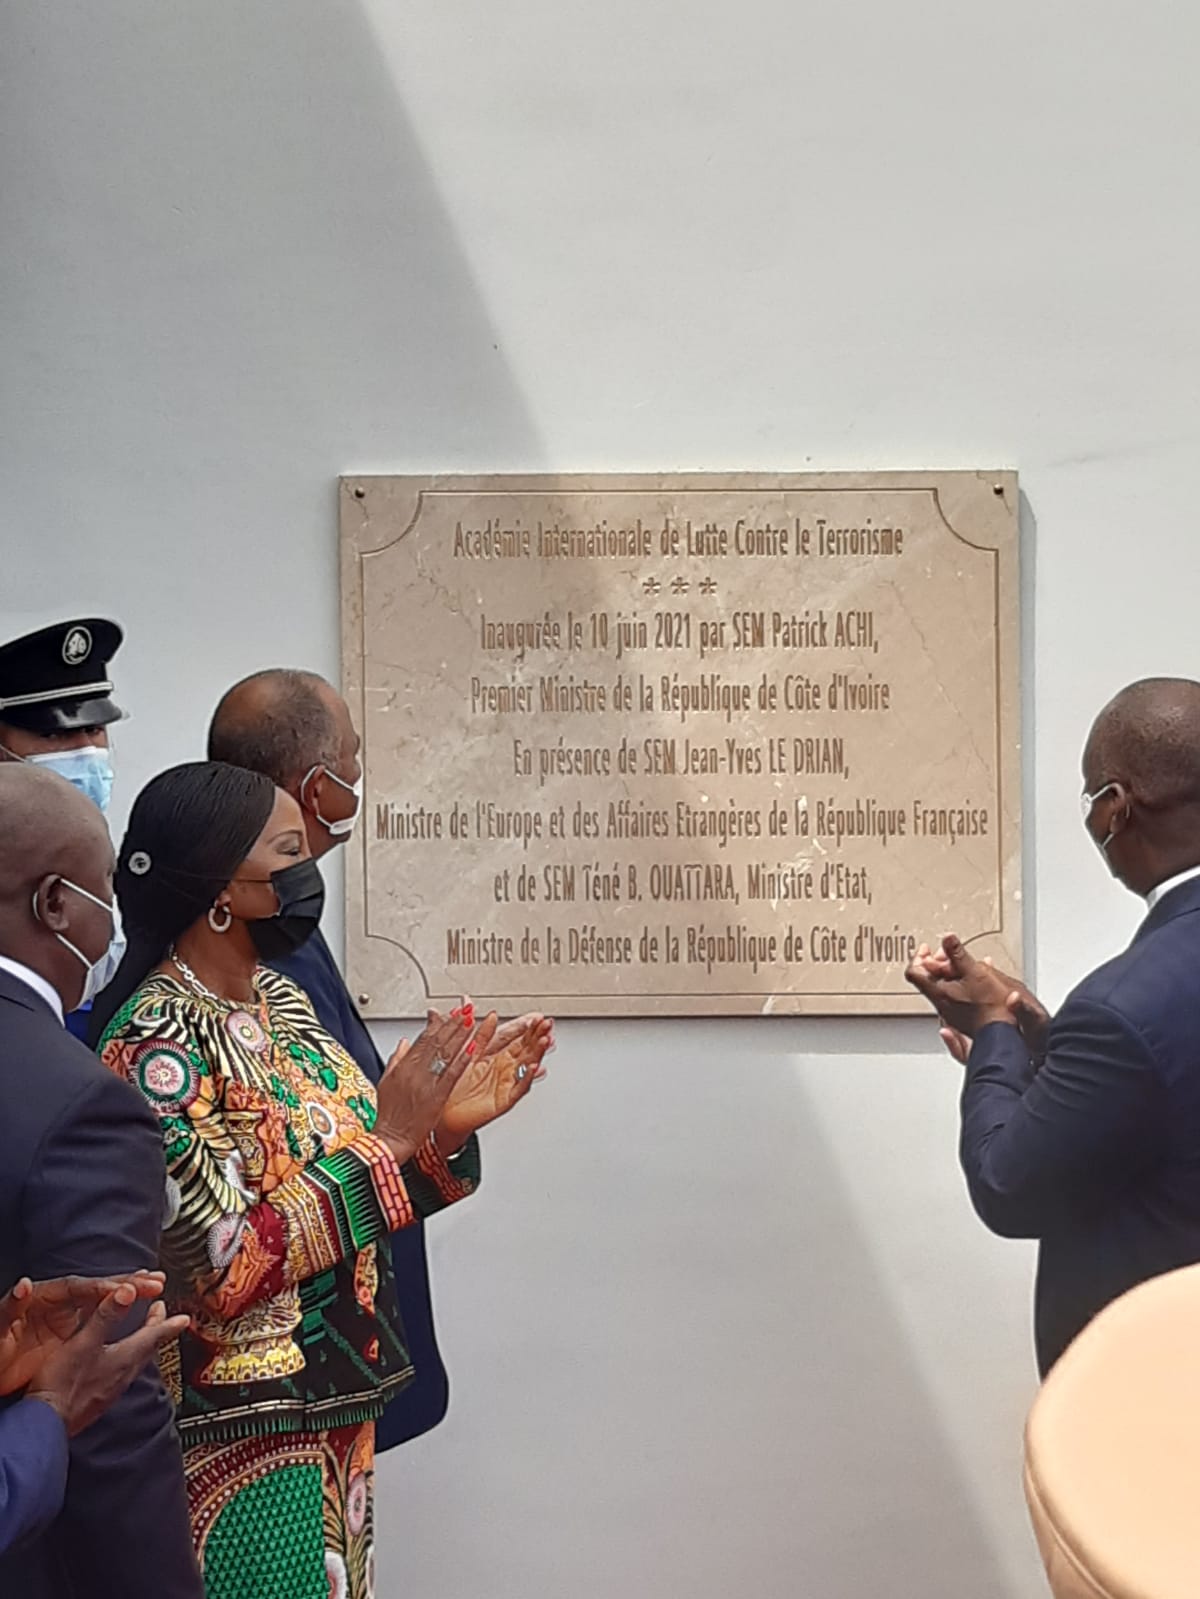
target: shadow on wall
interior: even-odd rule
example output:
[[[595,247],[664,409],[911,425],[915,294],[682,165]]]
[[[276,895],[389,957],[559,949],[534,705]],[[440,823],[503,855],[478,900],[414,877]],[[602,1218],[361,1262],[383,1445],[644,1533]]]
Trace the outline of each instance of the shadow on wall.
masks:
[[[10,525],[30,532],[5,548],[5,594],[22,613],[74,603],[121,615],[130,627],[123,676],[149,698],[131,708],[148,723],[164,662],[185,649],[194,666],[162,725],[176,731],[171,748],[156,740],[154,764],[194,753],[204,718],[219,694],[242,670],[284,657],[334,671],[337,657],[336,475],[346,469],[514,468],[540,465],[537,437],[366,18],[352,0],[296,0],[295,5],[127,1],[104,7],[16,0],[5,8],[0,108],[2,363],[5,374],[0,423]]]

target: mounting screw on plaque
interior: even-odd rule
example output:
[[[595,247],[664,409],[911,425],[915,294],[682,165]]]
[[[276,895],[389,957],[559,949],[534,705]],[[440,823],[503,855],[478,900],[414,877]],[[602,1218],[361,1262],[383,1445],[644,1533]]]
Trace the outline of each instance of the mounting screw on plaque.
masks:
[[[361,1005],[365,1005],[370,1003],[370,995],[367,993],[360,993],[358,997],[358,1003]]]
[[[1004,492],[1004,488],[1003,484],[997,483],[993,485],[993,493],[997,496],[1003,496]]]
[[[365,489],[360,485],[355,487],[354,492],[355,499],[362,500],[365,498]]]

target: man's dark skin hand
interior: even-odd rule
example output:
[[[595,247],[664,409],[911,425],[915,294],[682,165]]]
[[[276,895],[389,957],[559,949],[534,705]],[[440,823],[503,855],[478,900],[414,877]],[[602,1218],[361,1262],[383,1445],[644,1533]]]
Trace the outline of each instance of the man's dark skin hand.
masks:
[[[67,1277],[34,1282],[27,1278],[20,1279],[0,1301],[0,1395],[8,1395],[25,1388],[36,1377],[48,1358],[73,1337],[107,1297],[123,1286],[132,1286],[136,1297],[155,1301],[163,1292],[165,1278],[161,1272],[141,1271],[121,1276],[103,1278]]]
[[[59,1414],[72,1437],[88,1428],[118,1398],[163,1345],[178,1337],[190,1324],[187,1316],[168,1317],[161,1301],[152,1304],[143,1327],[112,1344],[105,1344],[106,1337],[119,1325],[138,1296],[138,1287],[129,1281],[116,1287],[84,1322],[79,1331],[52,1351],[29,1387],[27,1397],[43,1400]]]
[[[1045,1007],[1021,981],[997,970],[989,960],[976,960],[955,934],[947,934],[936,952],[923,944],[906,970],[906,979],[931,1001],[942,1022],[941,1037],[951,1055],[965,1065],[970,1041],[981,1028],[995,1021],[1017,1026],[1036,1062],[1044,1056],[1046,1034],[1051,1018]]]

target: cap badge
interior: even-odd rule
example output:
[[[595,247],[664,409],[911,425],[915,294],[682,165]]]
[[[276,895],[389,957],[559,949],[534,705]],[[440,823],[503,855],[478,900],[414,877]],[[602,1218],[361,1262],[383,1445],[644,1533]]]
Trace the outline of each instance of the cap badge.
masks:
[[[70,666],[79,666],[88,658],[92,649],[92,635],[86,627],[77,626],[70,629],[66,635],[62,649],[63,661]]]

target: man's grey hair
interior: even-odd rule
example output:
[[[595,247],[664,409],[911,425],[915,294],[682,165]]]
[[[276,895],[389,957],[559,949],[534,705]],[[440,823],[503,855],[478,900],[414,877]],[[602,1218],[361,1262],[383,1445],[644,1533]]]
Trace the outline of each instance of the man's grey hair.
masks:
[[[341,756],[338,727],[322,691],[329,687],[319,675],[299,670],[277,668],[258,672],[234,685],[221,700],[213,716],[208,737],[208,758],[262,773],[283,789],[294,788],[315,765],[335,767]]]

